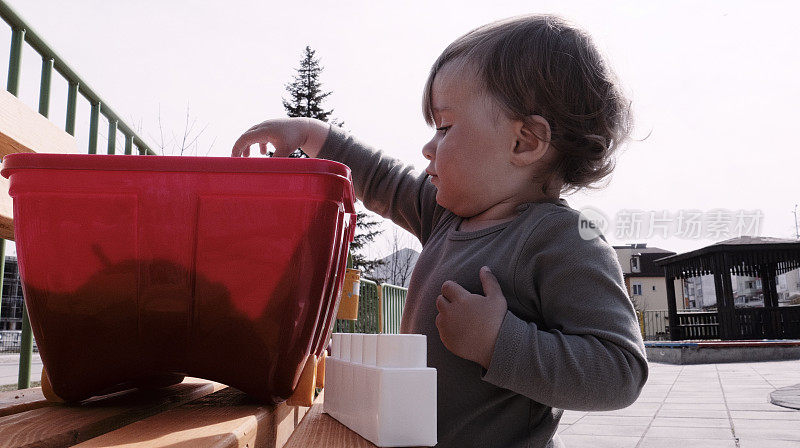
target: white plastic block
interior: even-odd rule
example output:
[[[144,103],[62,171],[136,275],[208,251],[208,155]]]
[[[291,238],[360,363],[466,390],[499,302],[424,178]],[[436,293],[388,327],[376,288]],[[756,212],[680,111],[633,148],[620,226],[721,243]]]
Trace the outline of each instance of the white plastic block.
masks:
[[[334,342],[339,340],[342,348],[338,356],[333,355],[326,360],[326,369],[324,411],[379,447],[417,446],[433,446],[437,443],[436,392],[436,370],[426,367],[426,338],[421,335],[361,335],[355,336],[334,334]]]
[[[377,337],[379,336],[375,334],[363,334],[362,357],[362,363],[366,365],[370,365],[372,366],[376,365]]]
[[[341,364],[340,358],[336,357],[333,354],[326,359],[325,370],[325,395],[323,405],[323,412],[327,412],[330,409],[335,409],[338,407],[339,399],[340,387],[331,388],[329,381],[335,384],[340,384],[341,382],[340,376]]]
[[[376,364],[381,367],[427,367],[427,354],[426,337],[423,335],[401,334],[378,334],[377,339]]]
[[[340,354],[342,360],[349,361],[350,359],[351,334],[347,333],[342,333],[340,341],[341,345]]]
[[[337,358],[341,358],[341,333],[333,333],[332,336],[330,345],[331,347],[331,356]]]
[[[357,334],[355,333],[351,335],[350,348],[350,362],[361,364],[362,360],[363,334]]]

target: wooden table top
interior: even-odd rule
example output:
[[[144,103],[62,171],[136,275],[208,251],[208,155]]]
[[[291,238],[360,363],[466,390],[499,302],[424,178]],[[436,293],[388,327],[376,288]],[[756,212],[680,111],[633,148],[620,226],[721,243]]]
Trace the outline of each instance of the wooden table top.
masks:
[[[276,447],[307,448],[339,447],[374,448],[373,444],[321,411],[325,393],[320,393],[311,408],[280,405],[263,405],[238,390],[214,382],[188,377],[184,382],[164,389],[150,391],[132,390],[89,399],[76,406],[69,406],[47,402],[38,388],[0,393],[0,447],[166,447],[177,448],[226,447],[271,448]]]

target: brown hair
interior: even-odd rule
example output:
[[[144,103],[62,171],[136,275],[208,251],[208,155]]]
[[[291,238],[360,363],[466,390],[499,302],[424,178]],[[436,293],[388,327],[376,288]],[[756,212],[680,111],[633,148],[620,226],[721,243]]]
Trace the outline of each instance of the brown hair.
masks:
[[[476,68],[478,80],[510,119],[525,121],[530,115],[540,115],[548,121],[551,129],[551,145],[556,152],[551,164],[545,168],[549,175],[542,187],[543,193],[554,175],[563,182],[563,191],[577,191],[583,188],[598,188],[592,185],[608,176],[614,169],[614,153],[631,132],[630,104],[623,94],[616,78],[587,33],[559,17],[550,15],[532,15],[512,18],[484,25],[462,36],[449,45],[432,66],[423,92],[423,114],[427,123],[433,126],[432,86],[435,76],[444,65],[456,59]]]

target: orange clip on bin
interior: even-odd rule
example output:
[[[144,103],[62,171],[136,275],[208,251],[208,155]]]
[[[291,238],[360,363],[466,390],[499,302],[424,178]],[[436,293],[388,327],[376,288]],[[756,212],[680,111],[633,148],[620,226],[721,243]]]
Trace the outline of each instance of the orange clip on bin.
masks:
[[[124,385],[172,384],[187,375],[205,378],[232,386],[272,404],[291,398],[308,360],[320,359],[330,337],[337,310],[349,243],[355,232],[354,196],[349,167],[335,162],[312,159],[260,159],[93,155],[11,154],[3,159],[2,175],[10,180],[9,194],[14,198],[14,224],[20,273],[32,328],[53,394],[67,401],[78,401]]]

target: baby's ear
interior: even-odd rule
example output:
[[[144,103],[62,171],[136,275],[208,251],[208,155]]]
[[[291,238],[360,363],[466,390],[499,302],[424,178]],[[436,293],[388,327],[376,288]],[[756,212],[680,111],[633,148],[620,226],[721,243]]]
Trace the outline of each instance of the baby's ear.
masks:
[[[551,134],[550,125],[544,117],[537,115],[527,116],[524,121],[522,120],[516,122],[517,138],[517,142],[512,155],[512,164],[519,166],[524,166],[532,164],[543,158],[550,146]]]

